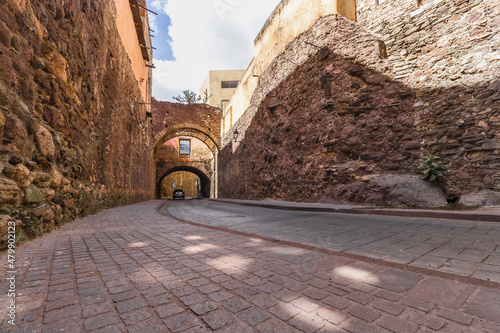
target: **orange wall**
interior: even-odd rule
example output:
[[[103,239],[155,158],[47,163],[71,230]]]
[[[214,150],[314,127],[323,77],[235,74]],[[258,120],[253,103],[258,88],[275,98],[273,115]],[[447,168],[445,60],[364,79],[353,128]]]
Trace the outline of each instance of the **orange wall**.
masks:
[[[128,0],[115,0],[116,7],[117,11],[116,16],[116,23],[121,39],[126,51],[128,54],[131,61],[131,65],[142,94],[143,101],[150,102],[149,79],[149,68],[145,66],[145,61],[142,54],[142,50],[140,46],[136,31],[130,4]],[[149,27],[145,27],[146,31]]]

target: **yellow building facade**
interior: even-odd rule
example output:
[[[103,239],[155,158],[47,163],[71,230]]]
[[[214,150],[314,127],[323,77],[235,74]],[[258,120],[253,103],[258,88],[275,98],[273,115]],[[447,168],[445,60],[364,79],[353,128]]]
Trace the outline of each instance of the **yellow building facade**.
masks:
[[[253,93],[258,86],[260,74],[265,71],[270,64],[286,47],[292,41],[299,35],[313,26],[316,21],[322,17],[334,14],[339,14],[351,20],[356,20],[356,0],[282,0],[271,14],[254,41],[254,58],[242,76],[241,80],[224,109],[222,124],[222,136],[226,133],[243,114],[249,106]]]

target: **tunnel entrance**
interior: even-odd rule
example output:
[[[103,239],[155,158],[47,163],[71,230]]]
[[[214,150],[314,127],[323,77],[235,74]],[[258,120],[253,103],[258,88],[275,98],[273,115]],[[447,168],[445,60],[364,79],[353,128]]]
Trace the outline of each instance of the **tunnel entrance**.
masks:
[[[194,173],[199,179],[196,185],[196,178],[193,181],[195,185],[199,187],[199,197],[206,198],[213,198],[217,197],[217,173],[218,145],[211,137],[199,129],[186,127],[182,125],[177,125],[167,129],[157,137],[157,142],[154,148],[153,153],[156,172],[156,193],[157,199],[167,195],[170,191],[166,190],[166,194],[162,193],[161,184],[165,177],[175,171],[184,171]],[[171,182],[170,187],[176,182],[171,179],[166,181]]]
[[[203,172],[197,168],[186,166],[178,166],[166,171],[164,175],[160,177],[157,184],[156,195],[158,199],[165,198],[172,198],[175,183],[175,189],[180,189],[184,190],[186,198],[190,197],[207,198],[211,198],[211,182],[209,177]]]

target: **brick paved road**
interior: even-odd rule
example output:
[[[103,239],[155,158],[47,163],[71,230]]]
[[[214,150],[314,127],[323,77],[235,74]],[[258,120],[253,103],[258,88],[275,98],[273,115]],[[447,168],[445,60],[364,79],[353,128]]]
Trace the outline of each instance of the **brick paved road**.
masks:
[[[17,248],[17,327],[10,327],[5,320],[0,325],[2,332],[136,332],[144,333],[165,332],[374,332],[500,332],[500,290],[433,277],[306,249],[282,245],[256,238],[185,224],[159,214],[155,210],[162,202],[155,201],[111,210],[73,223],[56,232]],[[4,319],[8,297],[2,292],[0,299],[0,316]],[[8,290],[6,282],[2,279],[0,290]]]
[[[413,219],[398,217],[393,217],[288,211],[244,206],[208,201],[174,201],[164,208],[173,215],[185,220],[252,233],[297,243],[379,259],[386,261],[431,269],[443,272],[462,275],[500,283],[500,223],[488,223],[461,221],[424,219]]]

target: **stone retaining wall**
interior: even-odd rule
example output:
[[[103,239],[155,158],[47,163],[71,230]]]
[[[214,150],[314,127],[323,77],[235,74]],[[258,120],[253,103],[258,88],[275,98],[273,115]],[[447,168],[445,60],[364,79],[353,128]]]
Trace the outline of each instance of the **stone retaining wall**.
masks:
[[[40,235],[66,222],[106,207],[152,198],[154,191],[152,163],[150,162],[151,126],[143,105],[133,103],[142,102],[141,94],[116,28],[114,1],[27,1],[8,0],[0,2],[0,140],[0,214],[4,214],[0,230],[3,244],[6,220],[18,220],[18,241]]]
[[[234,141],[233,131],[224,136],[221,154],[219,192],[221,197],[258,199],[271,198],[295,201],[319,201],[328,189],[337,185],[355,183],[372,174],[396,174],[419,175],[418,166],[426,155],[438,155],[449,170],[435,185],[443,189],[450,203],[468,193],[485,189],[500,190],[499,161],[500,141],[500,94],[498,44],[498,10],[491,1],[461,1],[457,8],[450,10],[450,2],[438,2],[425,8],[433,10],[435,20],[440,8],[443,13],[452,12],[448,20],[414,29],[407,26],[399,33],[406,37],[398,44],[396,22],[409,20],[405,14],[412,18],[410,9],[394,4],[402,13],[391,11],[367,28],[338,16],[324,17],[311,29],[292,42],[260,78],[261,85],[254,95],[251,105],[235,126],[240,136]],[[415,61],[419,70],[412,69],[404,75],[397,60],[404,56]],[[460,28],[457,36],[451,36],[455,22],[469,22],[470,26]],[[310,47],[306,41],[327,49],[317,50],[308,58]],[[362,16],[363,5],[358,10],[359,23],[369,22],[369,15]],[[394,41],[381,29],[376,30],[377,24],[396,36]],[[486,29],[477,39],[474,33],[481,25]],[[452,11],[461,9],[462,14],[457,17]],[[418,48],[411,49],[411,37]],[[419,28],[425,32],[415,36]],[[378,17],[373,8],[372,17]]]

